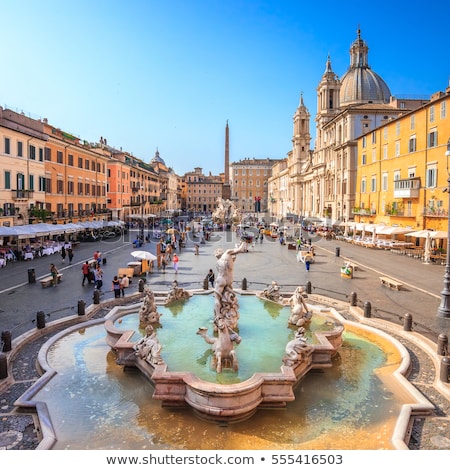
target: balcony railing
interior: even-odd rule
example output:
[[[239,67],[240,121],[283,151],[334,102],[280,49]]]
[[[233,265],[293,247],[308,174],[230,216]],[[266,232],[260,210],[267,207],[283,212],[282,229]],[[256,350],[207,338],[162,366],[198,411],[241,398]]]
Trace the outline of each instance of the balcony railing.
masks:
[[[359,215],[372,216],[376,215],[376,210],[374,209],[358,208],[356,207],[352,209],[352,213],[355,215]]]
[[[418,198],[420,190],[420,178],[409,178],[407,179],[400,179],[394,181],[394,198]]]
[[[34,190],[12,190],[12,199],[15,200],[19,199],[23,199],[27,200],[28,199],[33,198],[34,192]]]
[[[423,215],[429,217],[448,217],[448,210],[447,210],[443,208],[434,208],[426,207],[424,208],[423,209]]]

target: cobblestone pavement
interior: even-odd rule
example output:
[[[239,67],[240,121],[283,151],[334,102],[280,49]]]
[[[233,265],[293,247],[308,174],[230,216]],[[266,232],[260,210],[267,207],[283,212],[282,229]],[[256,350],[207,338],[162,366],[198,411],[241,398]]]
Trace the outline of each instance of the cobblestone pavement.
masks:
[[[413,330],[436,342],[439,334],[449,334],[450,319],[437,317],[436,313],[439,301],[444,271],[442,266],[424,265],[419,261],[381,251],[375,251],[338,242],[319,241],[316,245],[316,260],[309,273],[295,258],[295,252],[268,240],[250,248],[249,253],[239,257],[235,267],[235,282],[240,284],[245,277],[250,290],[261,290],[274,279],[288,292],[296,286],[311,283],[313,295],[326,295],[344,304],[357,292],[358,306],[365,307],[370,302],[373,316],[401,325],[407,312],[413,315]],[[79,299],[91,302],[92,288],[81,288],[81,263],[90,257],[97,246],[91,243],[77,248],[74,266],[57,266],[64,274],[64,281],[55,289],[42,289],[38,283],[31,285],[25,281],[27,262],[17,263],[0,270],[0,282],[4,289],[0,293],[0,330],[13,332],[13,358],[8,363],[8,377],[0,382],[0,449],[36,449],[40,439],[38,419],[32,410],[17,409],[13,403],[40,377],[36,367],[36,359],[39,349],[57,330],[48,328],[53,322],[73,315]],[[396,338],[410,351],[412,366],[408,380],[436,407],[431,416],[414,416],[409,445],[410,450],[450,449],[450,405],[447,393],[442,393],[435,383],[440,374],[429,355],[403,335]],[[207,270],[215,265],[213,254],[215,247],[235,246],[229,234],[224,238],[215,239],[200,248],[200,256],[194,256],[193,241],[180,253],[180,270],[177,278],[180,286],[187,288],[201,288]],[[127,266],[132,248],[127,240],[119,240],[99,248],[107,257],[107,263],[104,267],[106,287],[119,267]],[[170,286],[175,274],[168,268],[166,273],[156,271],[147,278],[147,283],[161,291]],[[359,264],[353,280],[343,280],[338,273],[344,259]],[[388,275],[404,283],[404,291],[396,292],[381,286],[378,277],[382,275]],[[47,316],[48,325],[37,331],[34,316],[39,309],[47,313],[51,308],[52,314]],[[36,260],[33,264],[38,277],[47,273],[50,258]],[[20,346],[14,339],[26,333],[33,329],[37,338]],[[101,297],[102,303],[113,298],[107,286]],[[133,282],[129,295],[138,296],[137,282]],[[100,308],[95,316],[104,316],[109,308]],[[155,253],[155,244],[142,247]],[[340,257],[336,256],[336,247],[340,247]],[[339,312],[345,316],[350,315],[343,311]]]

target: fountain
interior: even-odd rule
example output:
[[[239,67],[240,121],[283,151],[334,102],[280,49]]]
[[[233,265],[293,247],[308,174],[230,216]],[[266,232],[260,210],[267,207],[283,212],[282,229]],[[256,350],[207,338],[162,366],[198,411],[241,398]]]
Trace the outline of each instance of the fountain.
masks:
[[[136,349],[135,343],[127,340],[131,337],[131,331],[119,335],[112,319],[106,322],[107,341],[117,354],[117,363],[124,366],[138,368],[156,388],[152,398],[161,400],[163,407],[182,407],[188,405],[202,418],[220,422],[237,422],[248,418],[254,414],[259,407],[279,409],[295,399],[294,389],[307,373],[312,370],[332,367],[332,359],[341,345],[343,326],[331,321],[329,330],[315,334],[319,340],[317,344],[309,345],[303,331],[298,330],[295,337],[285,346],[285,355],[280,358],[280,371],[262,372],[256,369],[251,377],[241,382],[226,385],[204,380],[192,373],[188,365],[186,370],[176,371],[160,357],[160,344],[153,329],[140,342],[145,353],[133,354]],[[244,240],[238,247],[225,250],[217,249],[215,253],[217,260],[217,276],[213,291],[214,299],[213,320],[213,330],[216,336],[208,336],[208,327],[200,326],[196,332],[211,346],[211,367],[218,375],[227,370],[238,371],[239,365],[238,354],[234,346],[241,343],[242,337],[238,334],[240,313],[236,294],[233,288],[233,270],[236,256],[246,250],[246,244]],[[154,349],[158,352],[156,358],[151,354]],[[156,311],[156,307],[152,307],[145,310]],[[253,329],[256,330],[257,318]],[[144,301],[144,305],[152,302]]]
[[[237,449],[404,448],[397,436],[407,434],[407,422],[397,420],[405,406],[426,411],[428,404],[402,377],[395,377],[395,370],[407,368],[405,349],[397,342],[374,330],[347,322],[335,310],[306,304],[301,287],[288,298],[265,293],[235,292],[232,287],[234,258],[244,249],[242,244],[236,248],[217,253],[219,275],[212,295],[188,295],[175,284],[170,294],[157,305],[152,291],[148,289],[143,303],[116,307],[103,319],[70,328],[54,337],[42,348],[38,360],[45,373],[17,402],[18,406],[37,407],[44,439],[40,448],[81,449],[121,448],[130,449]],[[211,325],[213,334],[209,336],[205,325]],[[227,342],[219,341],[221,333],[227,336]],[[192,420],[192,412],[203,419]],[[140,338],[138,330],[146,330]],[[179,366],[177,360],[188,362]]]

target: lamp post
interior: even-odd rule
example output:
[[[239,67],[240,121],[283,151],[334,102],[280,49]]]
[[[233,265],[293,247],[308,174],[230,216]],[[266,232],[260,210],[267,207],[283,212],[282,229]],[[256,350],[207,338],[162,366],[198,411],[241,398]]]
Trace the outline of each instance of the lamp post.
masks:
[[[450,157],[450,137],[447,143],[447,150],[445,154],[447,161],[447,169],[448,177],[447,182],[448,204],[448,213],[447,240],[446,261],[444,279],[444,287],[441,293],[441,301],[440,305],[438,309],[438,316],[450,318],[450,174],[448,166],[448,162]]]

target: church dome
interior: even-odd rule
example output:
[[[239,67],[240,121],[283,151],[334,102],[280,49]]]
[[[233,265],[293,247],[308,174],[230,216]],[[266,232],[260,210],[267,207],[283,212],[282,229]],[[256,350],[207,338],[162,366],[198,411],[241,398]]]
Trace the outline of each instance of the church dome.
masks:
[[[165,165],[165,163],[163,159],[160,156],[158,149],[157,149],[154,156],[151,161],[151,163],[159,163]]]
[[[389,88],[383,79],[371,69],[368,63],[368,47],[365,42],[361,39],[359,29],[358,36],[350,48],[350,67],[341,79],[340,100],[340,106],[346,106],[352,104],[365,103],[369,102],[376,103],[388,103],[391,95]]]

